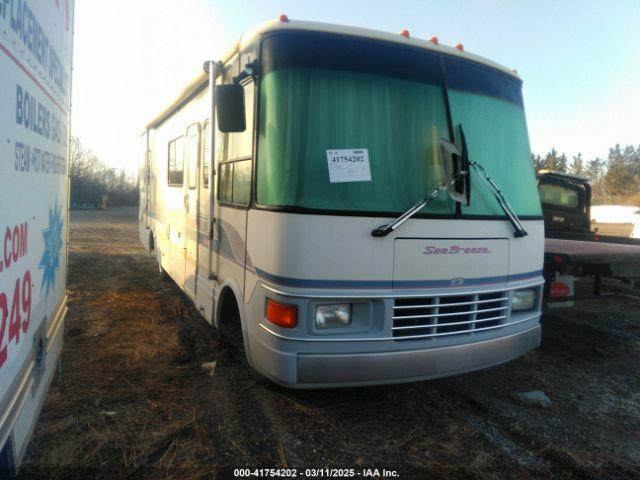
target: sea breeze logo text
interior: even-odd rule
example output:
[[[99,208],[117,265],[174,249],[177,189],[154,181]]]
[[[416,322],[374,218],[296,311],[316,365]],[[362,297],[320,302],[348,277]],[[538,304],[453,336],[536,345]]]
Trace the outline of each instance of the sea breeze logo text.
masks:
[[[457,245],[452,245],[448,247],[438,247],[429,245],[424,248],[423,255],[446,254],[489,254],[492,252],[486,247],[464,247]]]

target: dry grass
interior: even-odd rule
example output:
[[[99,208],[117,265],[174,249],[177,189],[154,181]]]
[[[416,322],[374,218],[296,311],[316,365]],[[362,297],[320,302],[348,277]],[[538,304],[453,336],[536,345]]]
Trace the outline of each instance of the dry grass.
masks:
[[[73,225],[70,280],[70,311],[66,327],[62,382],[51,387],[22,471],[24,478],[71,479],[231,479],[234,467],[312,467],[397,468],[404,480],[432,478],[500,479],[505,478],[640,478],[640,413],[633,399],[640,389],[640,317],[636,301],[617,299],[588,303],[570,311],[558,311],[545,317],[543,346],[523,358],[500,367],[468,375],[410,385],[329,391],[288,391],[259,380],[247,367],[240,354],[226,347],[171,283],[162,282],[155,274],[155,259],[138,248],[135,217],[106,212],[83,212]],[[515,402],[512,393],[537,389],[545,390],[554,401],[547,411]],[[211,377],[199,365],[216,360],[215,374]],[[610,398],[606,409],[600,408],[603,398]]]

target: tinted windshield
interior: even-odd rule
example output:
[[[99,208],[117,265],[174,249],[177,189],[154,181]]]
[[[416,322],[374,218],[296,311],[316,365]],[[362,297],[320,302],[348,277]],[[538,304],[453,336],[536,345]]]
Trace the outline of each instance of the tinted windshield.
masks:
[[[443,60],[442,56],[423,50],[405,48],[383,42],[309,33],[290,33],[272,36],[263,41],[257,179],[257,202],[262,205],[298,207],[323,210],[401,213],[433,189],[442,180],[439,165],[438,141],[450,138],[443,75],[447,76],[453,124],[463,123],[471,159],[480,161],[503,189],[519,215],[541,215],[533,168],[531,163],[519,82],[512,77],[466,62]],[[462,211],[472,215],[503,215],[492,195],[473,177],[472,205]],[[456,206],[445,194],[424,208],[424,213],[452,215]],[[335,161],[352,162],[347,165],[335,165]],[[353,165],[354,159],[365,164]]]
[[[564,186],[555,184],[541,183],[539,186],[539,191],[541,202],[547,204],[564,208],[575,209],[579,207],[580,201],[580,194],[578,189],[568,186]]]

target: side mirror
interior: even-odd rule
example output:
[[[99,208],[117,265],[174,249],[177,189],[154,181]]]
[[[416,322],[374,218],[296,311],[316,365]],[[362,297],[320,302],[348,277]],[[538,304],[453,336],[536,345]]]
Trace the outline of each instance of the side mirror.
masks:
[[[464,188],[464,183],[460,181],[461,168],[461,155],[456,145],[441,138],[440,143],[441,161],[440,166],[442,170],[441,174],[448,186],[447,190],[450,197],[455,201],[462,204],[466,199]]]
[[[246,131],[244,92],[243,86],[237,84],[216,85],[216,107],[218,128],[222,133],[239,132]]]
[[[462,124],[458,124],[458,131],[461,147],[461,155],[459,168],[461,172],[464,172],[464,176],[460,178],[456,185],[456,187],[459,191],[464,193],[466,206],[470,206],[471,184],[471,175],[468,148]]]

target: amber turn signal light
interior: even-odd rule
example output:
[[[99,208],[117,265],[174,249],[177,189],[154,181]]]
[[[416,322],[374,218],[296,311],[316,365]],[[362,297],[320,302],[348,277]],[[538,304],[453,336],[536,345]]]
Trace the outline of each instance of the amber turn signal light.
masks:
[[[266,316],[267,320],[274,324],[284,328],[294,328],[297,324],[297,309],[295,306],[285,305],[279,303],[271,299],[266,299]]]

